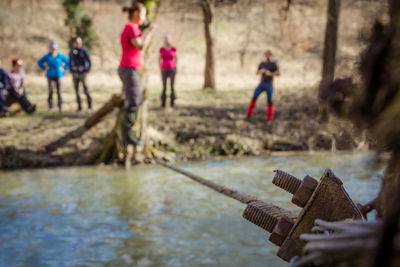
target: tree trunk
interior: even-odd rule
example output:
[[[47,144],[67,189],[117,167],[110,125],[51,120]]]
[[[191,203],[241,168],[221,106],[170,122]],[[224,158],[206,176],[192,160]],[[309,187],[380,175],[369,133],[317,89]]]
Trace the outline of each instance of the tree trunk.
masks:
[[[144,67],[141,76],[141,84],[143,88],[143,101],[142,106],[139,112],[139,123],[137,124],[138,128],[138,133],[144,144],[143,156],[148,156],[149,146],[150,146],[147,132],[148,124],[148,95],[147,86],[149,78],[147,74],[146,67]],[[144,3],[148,9],[153,9],[150,12],[149,17],[153,24],[156,20],[160,7],[160,0],[145,0]],[[142,57],[147,58],[150,52],[150,48],[152,40],[152,38],[143,50],[144,52]]]
[[[121,163],[125,155],[122,155],[126,152],[121,143],[120,121],[123,113],[123,109],[122,107],[116,119],[115,126],[106,139],[102,147],[103,151],[97,159],[97,162],[116,162]],[[147,156],[146,152],[149,151],[149,144],[147,132],[148,106],[147,85],[148,77],[146,67],[146,61],[140,74],[141,85],[143,92],[143,102],[138,112],[138,117],[135,123],[134,128],[144,143],[144,148],[143,155],[136,154],[135,160],[138,160],[138,156],[143,157]],[[153,23],[155,21],[159,10],[160,0],[145,0],[140,2],[142,2],[148,10],[149,18]],[[149,48],[151,44],[151,39],[143,49],[143,58],[146,59],[149,53]],[[125,162],[126,166],[129,166],[128,162]]]
[[[335,62],[337,46],[337,41],[339,21],[340,8],[340,4],[341,0],[328,0],[327,21],[325,35],[324,47],[323,56],[322,77],[319,88],[319,92],[318,96],[320,101],[324,96],[323,92],[325,87],[330,84],[333,80],[335,72]]]
[[[212,30],[213,24],[212,26],[214,12],[214,8],[212,0],[200,0],[200,4],[203,14],[204,20],[204,25],[206,44],[206,59],[204,77],[204,84],[203,89],[216,89],[215,76],[215,70],[214,47],[214,39]]]

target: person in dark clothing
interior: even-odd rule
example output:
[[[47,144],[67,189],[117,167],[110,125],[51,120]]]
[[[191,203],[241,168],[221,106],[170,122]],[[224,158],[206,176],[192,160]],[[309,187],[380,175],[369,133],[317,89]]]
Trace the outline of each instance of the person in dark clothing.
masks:
[[[25,90],[23,86],[23,81],[25,77],[25,73],[22,69],[22,64],[23,64],[22,60],[18,59],[12,59],[12,69],[6,73],[7,75],[7,92],[6,105],[9,106],[15,102],[18,102],[25,112],[29,114],[34,112],[36,109],[36,105],[32,105],[28,99]]]
[[[274,105],[272,97],[273,95],[273,76],[279,76],[280,74],[279,68],[276,62],[272,61],[272,52],[268,49],[265,54],[266,58],[266,61],[260,62],[257,73],[259,75],[261,75],[261,81],[257,88],[255,89],[253,97],[251,101],[247,110],[246,117],[250,118],[254,110],[257,98],[261,93],[265,91],[267,95],[267,99],[268,103],[267,108],[267,121],[273,120],[274,114]]]
[[[72,47],[69,55],[70,61],[70,70],[72,74],[74,87],[76,94],[77,101],[78,107],[78,111],[82,110],[81,100],[79,92],[79,84],[82,83],[83,89],[86,96],[88,105],[88,109],[91,110],[92,106],[92,99],[89,92],[86,82],[86,75],[90,70],[91,66],[91,62],[90,58],[89,53],[86,49],[82,47],[82,40],[79,36],[72,39]]]
[[[1,68],[0,69],[0,117],[4,117],[7,115],[8,109],[7,111],[6,100],[7,80],[7,75],[5,71]],[[1,65],[1,60],[0,62],[0,67]]]

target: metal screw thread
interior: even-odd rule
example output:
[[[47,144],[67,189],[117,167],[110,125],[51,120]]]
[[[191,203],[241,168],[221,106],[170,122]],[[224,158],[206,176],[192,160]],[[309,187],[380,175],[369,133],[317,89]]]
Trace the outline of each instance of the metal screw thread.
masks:
[[[254,224],[271,233],[272,233],[273,230],[278,221],[278,219],[274,216],[263,210],[251,204],[248,204],[244,212],[243,213],[243,217]]]
[[[281,188],[290,193],[295,194],[302,182],[301,180],[291,175],[290,174],[280,170],[275,170],[276,173],[272,181],[273,184]]]

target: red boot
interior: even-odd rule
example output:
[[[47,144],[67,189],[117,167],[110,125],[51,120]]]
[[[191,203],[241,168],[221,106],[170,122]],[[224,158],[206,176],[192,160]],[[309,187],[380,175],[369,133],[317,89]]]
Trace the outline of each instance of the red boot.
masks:
[[[272,121],[274,117],[274,104],[268,104],[267,115],[267,121]]]
[[[248,107],[246,114],[247,118],[250,118],[253,112],[256,102],[253,100],[252,99]]]

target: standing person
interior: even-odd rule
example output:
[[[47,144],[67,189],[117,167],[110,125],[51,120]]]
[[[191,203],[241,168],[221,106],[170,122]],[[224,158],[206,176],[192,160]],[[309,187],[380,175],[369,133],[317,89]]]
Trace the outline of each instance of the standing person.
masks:
[[[126,162],[130,161],[133,151],[133,146],[137,145],[139,140],[137,139],[136,132],[132,129],[137,117],[137,112],[142,103],[142,90],[140,84],[140,80],[139,71],[142,67],[143,61],[142,54],[142,50],[147,44],[152,31],[152,26],[143,36],[139,26],[146,20],[146,10],[143,4],[136,2],[130,7],[124,7],[122,12],[127,12],[129,21],[125,26],[120,38],[122,49],[122,55],[118,71],[121,80],[123,84],[123,91],[125,95],[124,112],[121,122],[122,140],[124,145],[127,149]]]
[[[38,60],[37,64],[42,70],[46,70],[46,74],[48,81],[49,94],[48,97],[48,106],[51,110],[53,106],[52,96],[53,92],[53,84],[55,84],[57,92],[58,100],[58,104],[59,112],[62,112],[62,107],[61,84],[61,79],[64,75],[64,71],[69,70],[69,60],[66,56],[62,54],[57,51],[58,45],[54,42],[50,42],[50,52],[42,57],[42,58]]]
[[[174,102],[176,98],[175,94],[174,85],[174,81],[175,79],[177,62],[176,49],[171,43],[171,35],[167,34],[164,38],[164,46],[160,48],[159,65],[160,65],[163,87],[163,89],[161,97],[162,107],[165,107],[166,97],[167,99],[166,93],[167,81],[168,77],[170,79],[171,93],[170,98],[171,96],[171,103],[170,101],[171,106],[174,106]]]
[[[5,117],[7,114],[8,110],[7,109],[6,102],[6,98],[7,80],[7,75],[3,68],[1,68],[1,59],[0,62],[0,117]]]
[[[247,118],[250,118],[253,112],[258,96],[264,91],[266,92],[268,105],[267,106],[267,121],[273,120],[274,114],[274,106],[272,97],[273,95],[273,76],[279,76],[280,72],[278,66],[276,62],[272,61],[272,53],[269,49],[265,53],[266,60],[260,63],[258,67],[257,75],[261,75],[261,81],[257,88],[255,89],[253,97],[250,103],[246,114]]]
[[[70,70],[72,74],[74,87],[76,94],[77,101],[78,107],[78,111],[81,111],[82,109],[81,101],[79,91],[79,84],[82,83],[83,89],[87,99],[88,107],[89,112],[92,107],[92,99],[89,93],[88,88],[86,84],[86,75],[90,70],[91,66],[91,62],[90,58],[89,53],[86,49],[82,47],[82,40],[79,36],[72,39],[72,46],[71,50],[69,54],[70,62]]]
[[[15,102],[18,102],[25,112],[29,114],[34,112],[36,109],[36,105],[32,104],[28,99],[25,91],[23,81],[24,83],[25,73],[22,68],[23,62],[19,59],[12,59],[12,69],[6,72],[8,78],[7,81],[7,90],[8,92],[6,102],[8,106]]]

